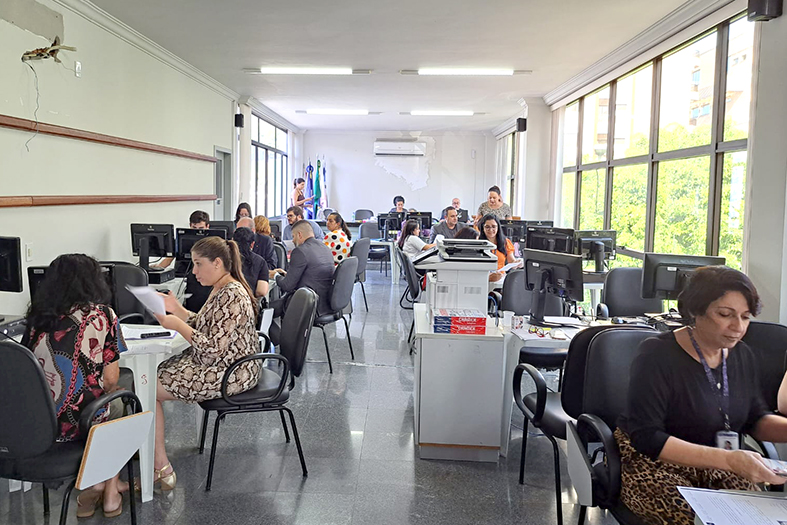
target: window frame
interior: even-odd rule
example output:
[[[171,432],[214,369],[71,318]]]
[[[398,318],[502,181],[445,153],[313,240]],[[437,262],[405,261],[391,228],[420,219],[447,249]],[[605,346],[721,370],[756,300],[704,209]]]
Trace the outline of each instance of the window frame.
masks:
[[[281,155],[282,166],[289,166],[287,151],[278,148],[277,139],[278,135],[277,131],[282,131],[289,141],[288,130],[277,125],[252,112],[251,120],[257,119],[268,124],[274,128],[274,147],[260,142],[259,135],[251,138],[251,146],[256,160],[254,172],[255,202],[260,202],[259,196],[260,190],[264,191],[265,197],[262,201],[264,205],[264,211],[258,209],[257,213],[268,217],[282,215],[287,208],[286,198],[287,199],[286,185],[287,174],[277,164],[277,154]],[[260,179],[259,150],[264,150],[266,160],[263,167],[265,171],[264,187],[260,189]],[[268,155],[274,155],[273,178],[268,176]],[[273,195],[273,210],[268,210],[269,198],[271,191]],[[258,122],[257,128],[260,129],[260,122]]]

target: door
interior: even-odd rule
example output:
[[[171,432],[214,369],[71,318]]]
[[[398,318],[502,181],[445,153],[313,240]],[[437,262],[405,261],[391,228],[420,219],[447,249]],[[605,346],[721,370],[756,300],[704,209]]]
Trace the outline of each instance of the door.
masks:
[[[232,208],[232,165],[231,152],[219,148],[215,148],[215,156],[217,160],[215,164],[215,171],[214,192],[216,196],[212,217],[215,220],[234,220],[234,216]]]

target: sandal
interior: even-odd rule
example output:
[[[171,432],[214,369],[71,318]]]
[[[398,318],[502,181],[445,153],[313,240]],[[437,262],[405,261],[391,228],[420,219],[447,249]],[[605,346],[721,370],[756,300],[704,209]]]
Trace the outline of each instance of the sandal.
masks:
[[[103,498],[103,494],[99,494],[94,501],[90,504],[85,504],[80,501],[80,497],[84,493],[80,493],[76,498],[77,504],[77,518],[88,518],[93,516],[97,507],[101,503]]]
[[[120,502],[117,508],[108,512],[106,509],[103,509],[103,513],[105,518],[111,518],[119,516],[122,512],[123,506],[123,502],[122,493],[119,493],[121,497],[120,498]]]

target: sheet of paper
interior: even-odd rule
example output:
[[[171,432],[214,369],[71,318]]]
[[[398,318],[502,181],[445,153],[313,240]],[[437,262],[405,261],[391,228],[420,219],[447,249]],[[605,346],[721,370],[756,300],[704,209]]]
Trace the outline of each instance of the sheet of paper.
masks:
[[[514,269],[522,266],[524,260],[520,259],[516,259],[515,261],[506,265],[497,271],[500,272],[506,272],[512,269]]]
[[[151,339],[170,339],[174,338],[177,332],[173,330],[168,330],[161,327],[141,326],[126,325],[122,323],[121,329],[125,340],[138,340],[143,339],[141,334],[152,333],[163,333],[165,332],[169,335],[156,337]]]
[[[153,314],[166,315],[166,312],[163,297],[154,289],[150,287],[140,287],[127,285],[126,289],[135,296],[138,301]]]
[[[580,319],[574,317],[554,316],[544,316],[544,322],[552,324],[558,324],[566,326],[581,327],[587,326],[585,322],[584,324]]]
[[[677,488],[703,523],[707,525],[787,525],[787,500],[782,494],[774,497],[766,493],[738,492],[721,491],[686,487]]]

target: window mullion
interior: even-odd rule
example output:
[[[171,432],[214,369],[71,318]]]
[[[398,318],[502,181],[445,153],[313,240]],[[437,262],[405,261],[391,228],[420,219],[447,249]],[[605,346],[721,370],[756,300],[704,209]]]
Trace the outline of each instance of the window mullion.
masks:
[[[727,61],[729,42],[729,28],[728,23],[723,23],[717,29],[716,77],[714,83],[713,94],[714,98],[711,122],[711,144],[714,152],[724,137],[724,117],[726,102]],[[721,208],[723,177],[723,153],[711,154],[708,195],[708,206],[706,236],[706,253],[710,255],[717,255],[719,250],[719,240],[721,224]]]
[[[611,229],[611,213],[613,182],[613,171],[611,164],[614,155],[615,137],[615,126],[617,90],[617,80],[610,82],[608,104],[608,120],[607,143],[606,169],[605,184],[605,199],[603,229]]]
[[[660,93],[662,70],[662,61],[660,57],[653,61],[653,69],[651,103],[651,127],[649,141],[649,153],[647,179],[645,241],[645,252],[653,251],[655,234],[656,204],[657,179],[658,175],[657,164],[654,157],[658,150],[660,105],[661,99]]]

